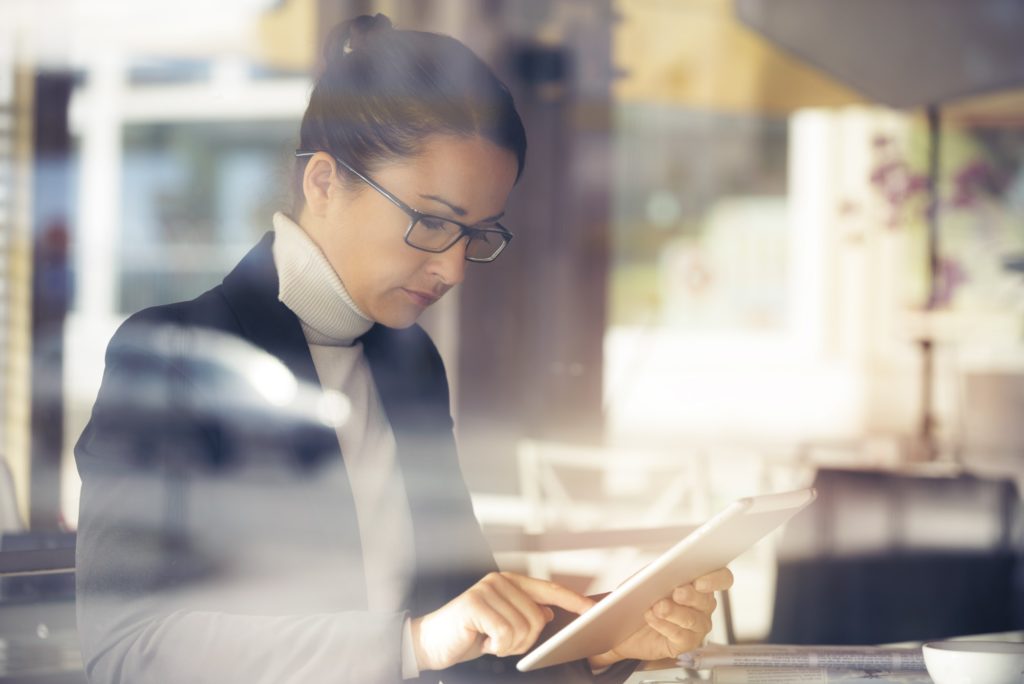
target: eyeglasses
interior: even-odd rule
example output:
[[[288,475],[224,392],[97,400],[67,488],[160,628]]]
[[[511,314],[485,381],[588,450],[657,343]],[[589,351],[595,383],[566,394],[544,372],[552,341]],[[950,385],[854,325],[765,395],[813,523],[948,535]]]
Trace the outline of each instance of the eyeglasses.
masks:
[[[494,228],[478,228],[469,226],[453,220],[423,213],[412,208],[367,176],[361,173],[340,158],[334,157],[336,162],[379,193],[401,210],[411,219],[404,235],[405,243],[418,250],[434,253],[442,253],[453,247],[464,237],[468,238],[465,255],[465,259],[472,262],[493,262],[513,238],[513,234],[500,224],[496,223]],[[312,157],[316,151],[296,150],[295,157]]]

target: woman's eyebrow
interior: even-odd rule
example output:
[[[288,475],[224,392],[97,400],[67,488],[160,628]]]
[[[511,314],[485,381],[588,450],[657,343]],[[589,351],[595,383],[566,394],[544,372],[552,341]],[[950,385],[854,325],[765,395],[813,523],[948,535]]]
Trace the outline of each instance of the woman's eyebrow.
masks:
[[[437,202],[446,206],[454,212],[457,216],[463,217],[468,213],[467,210],[446,200],[439,196],[434,195],[420,194],[421,198]],[[486,223],[498,220],[506,213],[503,211],[495,215],[483,219],[477,222],[480,223]]]

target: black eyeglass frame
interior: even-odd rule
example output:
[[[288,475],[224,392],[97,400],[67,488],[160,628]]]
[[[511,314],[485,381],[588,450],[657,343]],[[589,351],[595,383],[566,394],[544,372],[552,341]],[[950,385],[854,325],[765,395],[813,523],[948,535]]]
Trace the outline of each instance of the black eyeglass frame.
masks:
[[[503,239],[499,248],[488,258],[469,257],[467,246],[466,260],[476,263],[492,263],[506,248],[514,236],[508,229],[499,223],[495,223],[496,228],[492,229],[475,228],[452,219],[425,213],[412,208],[368,176],[358,171],[346,162],[332,154],[333,159],[348,171],[379,193],[401,210],[411,219],[404,235],[404,242],[415,249],[430,253],[442,253],[452,248],[464,237],[469,237],[471,242],[479,234],[497,234]],[[450,223],[459,227],[460,231],[450,243],[439,249],[426,248],[412,243],[409,239],[415,225],[424,219],[431,219]],[[312,157],[317,151],[303,150],[296,150],[295,157]]]

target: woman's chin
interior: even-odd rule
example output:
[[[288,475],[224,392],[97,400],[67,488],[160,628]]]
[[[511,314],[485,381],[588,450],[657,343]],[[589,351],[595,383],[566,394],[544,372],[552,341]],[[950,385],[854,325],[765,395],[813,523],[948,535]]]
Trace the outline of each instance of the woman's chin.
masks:
[[[373,316],[374,320],[378,323],[387,327],[397,329],[407,328],[415,324],[424,311],[418,307],[403,307],[381,312],[377,315]]]

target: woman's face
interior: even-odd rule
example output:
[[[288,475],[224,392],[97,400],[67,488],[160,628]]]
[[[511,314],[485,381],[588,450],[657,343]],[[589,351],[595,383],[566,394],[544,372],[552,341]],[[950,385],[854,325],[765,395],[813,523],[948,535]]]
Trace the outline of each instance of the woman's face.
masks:
[[[407,214],[374,189],[358,179],[342,184],[338,174],[333,174],[317,220],[300,222],[325,254],[360,311],[379,323],[398,329],[414,324],[421,313],[465,277],[466,237],[442,254],[419,251],[403,241],[410,220]],[[473,226],[490,227],[503,212],[517,175],[517,162],[513,153],[482,138],[439,135],[428,138],[417,156],[390,162],[371,169],[370,178],[415,210]]]

